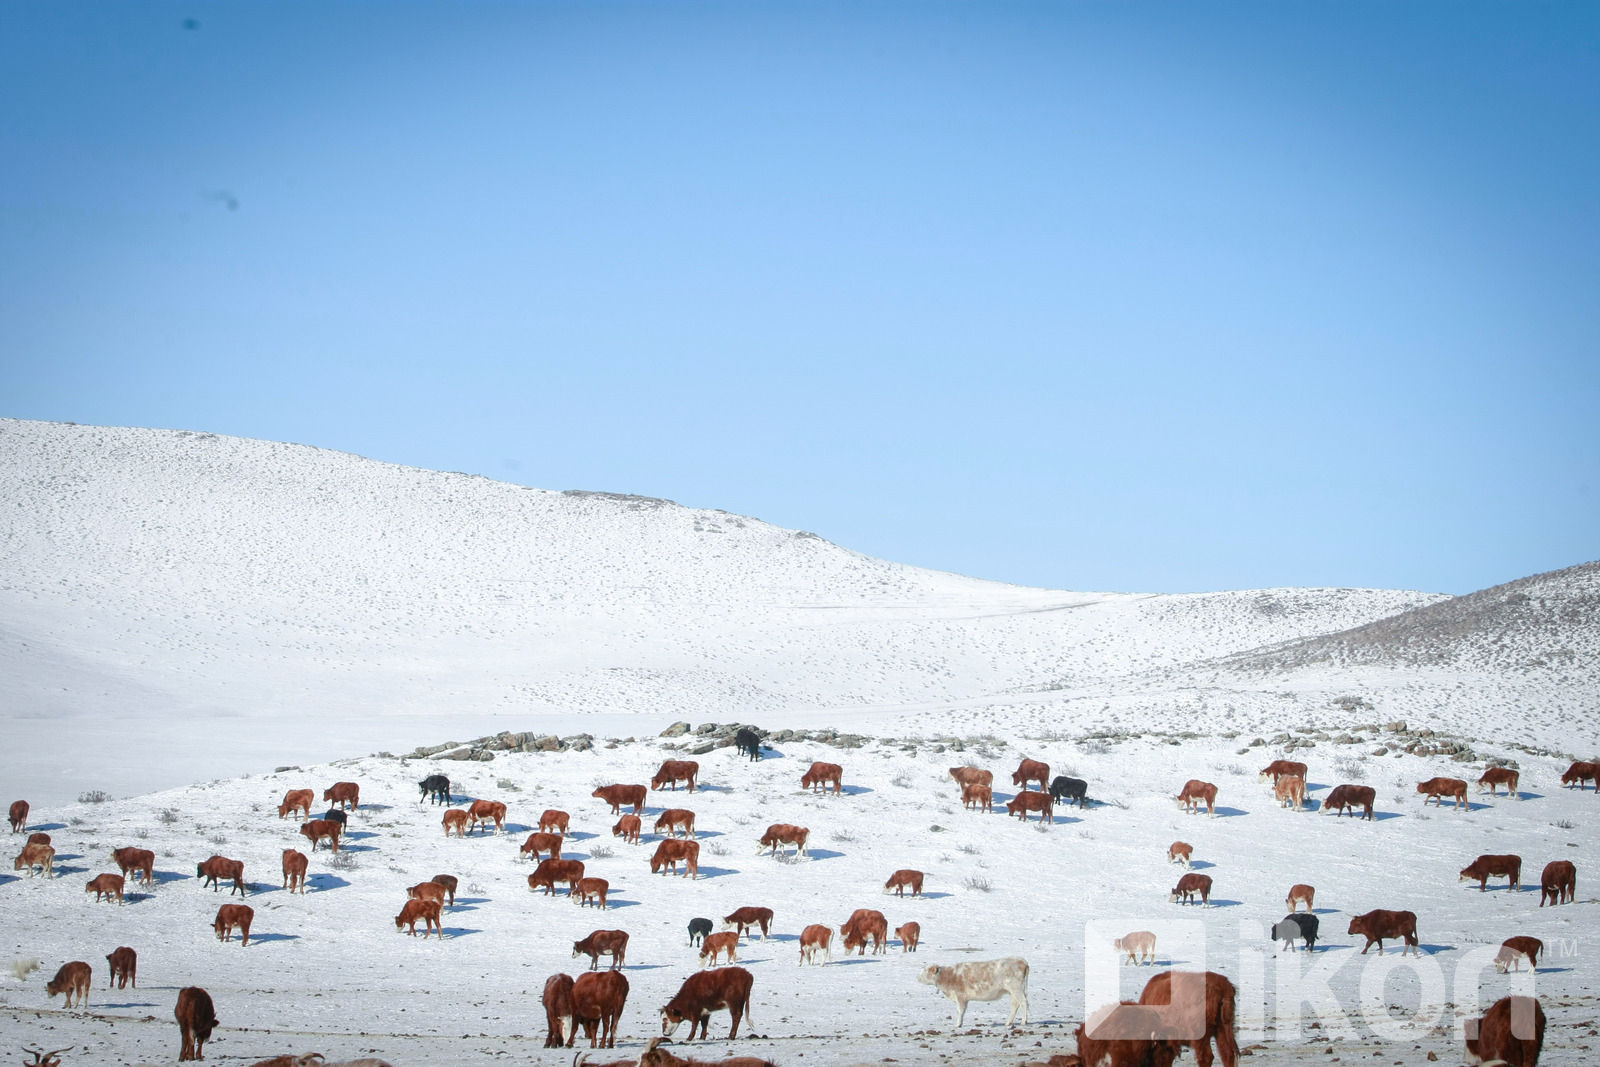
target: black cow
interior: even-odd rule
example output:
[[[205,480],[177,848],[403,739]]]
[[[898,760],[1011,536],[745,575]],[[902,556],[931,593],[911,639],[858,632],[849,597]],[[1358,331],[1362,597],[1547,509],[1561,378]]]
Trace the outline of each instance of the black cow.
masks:
[[[1283,941],[1285,950],[1291,948],[1293,940],[1298,937],[1303,939],[1306,950],[1313,951],[1318,935],[1319,920],[1315,914],[1295,912],[1287,916],[1273,927],[1271,939]]]
[[[328,812],[316,817],[324,820],[338,823],[340,827],[340,835],[343,836],[347,823],[347,812],[341,809],[330,809]]]
[[[712,932],[713,927],[711,919],[698,917],[690,920],[688,925],[690,946],[700,943],[706,935]]]
[[[1080,808],[1087,806],[1086,793],[1086,781],[1065,776],[1058,776],[1051,782],[1050,793],[1055,803],[1062,803],[1068,800],[1075,801]]]
[[[440,774],[433,774],[418,783],[421,791],[420,803],[421,799],[431,798],[434,802],[448,805],[451,799],[450,794],[450,781],[447,776]]]
[[[753,762],[761,759],[760,749],[761,745],[760,735],[748,727],[742,727],[736,734],[734,739],[736,747],[741,753],[748,754]]]

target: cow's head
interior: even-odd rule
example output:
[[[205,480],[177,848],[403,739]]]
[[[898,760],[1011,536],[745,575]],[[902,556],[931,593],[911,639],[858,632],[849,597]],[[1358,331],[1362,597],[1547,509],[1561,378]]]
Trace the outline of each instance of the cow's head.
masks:
[[[919,983],[935,986],[939,984],[939,980],[942,970],[941,966],[931,965],[923,968],[918,977]]]

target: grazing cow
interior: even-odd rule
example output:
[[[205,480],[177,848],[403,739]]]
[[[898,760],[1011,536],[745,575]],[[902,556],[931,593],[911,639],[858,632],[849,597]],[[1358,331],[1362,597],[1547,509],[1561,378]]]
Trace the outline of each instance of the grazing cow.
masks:
[[[736,951],[739,940],[739,934],[735,932],[720,932],[707,935],[703,940],[699,956],[702,968],[715,966],[718,954],[725,954],[730,964],[736,961]]]
[[[920,937],[920,924],[912,920],[895,929],[894,936],[902,942],[902,952],[916,952]]]
[[[819,951],[824,955],[826,961],[831,962],[831,950],[832,928],[822,924],[810,924],[803,929],[800,939],[800,952],[799,961],[802,965],[808,962],[817,963],[816,956]]]
[[[575,981],[568,974],[557,974],[547,978],[542,995],[542,1003],[546,1013],[547,1025],[547,1035],[544,1048],[559,1048],[566,1044],[569,1035],[575,1036],[576,1029],[573,1023],[573,1012],[571,996]]]
[[[614,784],[598,788],[592,793],[593,797],[602,799],[610,805],[612,814],[619,814],[622,806],[632,806],[634,814],[642,814],[648,790],[646,786],[634,784]]]
[[[1467,797],[1467,784],[1464,780],[1445,777],[1436,777],[1417,784],[1417,793],[1425,796],[1424,807],[1430,798],[1435,801],[1436,806],[1442,807],[1442,798],[1449,797],[1453,799],[1455,810],[1471,809]]]
[[[1520,971],[1522,961],[1526,959],[1532,971],[1537,971],[1537,961],[1545,946],[1540,939],[1529,936],[1514,936],[1504,941],[1494,961],[1495,970],[1500,974],[1513,969]]]
[[[1291,760],[1275,759],[1265,768],[1259,772],[1258,781],[1264,781],[1269,777],[1273,780],[1274,786],[1284,776],[1299,777],[1304,781],[1308,773],[1308,768],[1305,763]]]
[[[1549,862],[1541,873],[1541,908],[1548,902],[1553,905],[1574,901],[1575,895],[1575,867],[1572,862],[1563,860]]]
[[[1506,767],[1489,767],[1477,782],[1479,793],[1487,790],[1491,796],[1497,796],[1496,787],[1502,784],[1506,786],[1510,797],[1520,799],[1519,785],[1520,775],[1517,770]]]
[[[801,787],[826,794],[828,785],[831,783],[836,796],[842,794],[842,766],[837,764],[815,761],[801,778]]]
[[[681,829],[686,837],[692,838],[696,837],[694,825],[695,821],[695,813],[687,809],[665,809],[654,824],[653,833],[664,836],[675,836],[676,832]]]
[[[1028,758],[1022,758],[1018,768],[1012,775],[1012,785],[1017,786],[1023,786],[1034,781],[1038,782],[1039,791],[1044,791],[1048,790],[1049,776],[1049,769],[1048,764]]]
[[[50,834],[42,831],[30,833],[25,844],[39,844],[48,845],[52,844],[52,839]]]
[[[527,877],[530,892],[543,888],[548,895],[554,895],[556,883],[565,882],[569,884],[569,895],[575,890],[577,882],[584,877],[584,865],[582,861],[550,858],[540,861],[534,872]]]
[[[304,896],[306,879],[308,868],[308,858],[305,854],[294,849],[283,849],[282,856],[283,887],[292,893],[297,891]]]
[[[753,1056],[734,1056],[711,1061],[677,1056],[658,1046],[664,1043],[669,1043],[669,1039],[657,1036],[650,1039],[638,1060],[628,1060],[612,1064],[580,1064],[576,1067],[776,1067],[771,1061]]]
[[[1365,955],[1373,943],[1377,943],[1380,951],[1380,956],[1384,954],[1383,940],[1403,938],[1402,957],[1409,951],[1415,956],[1420,956],[1415,914],[1409,911],[1392,911],[1379,909],[1352,918],[1347,932],[1351,935],[1364,935],[1367,940],[1361,954]]]
[[[180,1062],[203,1060],[203,1047],[218,1023],[212,999],[203,988],[191,986],[179,990],[175,1008],[175,1017],[180,1029],[181,1037]]]
[[[957,1029],[961,1029],[968,1003],[973,1001],[988,1002],[1009,994],[1012,1008],[1005,1025],[1009,1028],[1020,1010],[1023,1024],[1028,1023],[1028,1005],[1026,993],[1029,971],[1026,961],[1015,956],[1001,959],[925,967],[917,978],[920,983],[937,987],[942,994],[958,1005]]]
[[[655,874],[664,868],[669,872],[676,873],[676,865],[681,859],[685,864],[685,873],[696,880],[698,876],[698,863],[699,843],[695,841],[670,838],[660,841],[650,860],[651,873]]]
[[[1481,1019],[1465,1021],[1464,1040],[1468,1064],[1491,1063],[1502,1064],[1506,1067],[1536,1067],[1541,1053],[1546,1024],[1546,1017],[1540,1001],[1531,997],[1503,997],[1491,1006]]]
[[[746,906],[737,909],[723,919],[722,928],[726,930],[737,930],[737,936],[744,936],[751,928],[760,928],[762,941],[767,938],[774,914],[771,908],[755,906]]]
[[[430,930],[435,932],[437,939],[442,939],[441,907],[438,900],[426,899],[408,899],[404,904],[400,913],[394,918],[397,932],[403,927],[408,928],[410,936],[415,936],[415,924],[419,919],[425,922],[424,940]]]
[[[639,844],[640,840],[642,825],[639,815],[623,814],[613,828],[613,836],[622,838],[624,843]]]
[[[65,1007],[72,1008],[75,997],[80,1008],[87,1007],[87,999],[92,979],[91,967],[87,962],[73,961],[62,965],[54,977],[47,984],[47,997],[52,998],[58,994],[64,994]]]
[[[778,853],[780,846],[793,844],[796,849],[795,856],[808,855],[807,845],[809,834],[808,828],[790,824],[771,824],[758,841],[757,856],[765,849],[770,848],[775,857]]]
[[[124,876],[115,874],[105,873],[97,876],[86,884],[86,892],[93,892],[97,903],[103,899],[110,900],[114,894],[119,906],[123,903],[123,895],[125,884]]]
[[[614,1047],[617,1027],[629,990],[628,980],[620,971],[584,973],[577,977],[572,993],[574,1028],[568,1043],[569,1048],[576,1035],[577,1026],[581,1025],[590,1041],[590,1047]]]
[[[309,819],[311,814],[311,808],[316,795],[312,789],[291,789],[286,792],[278,809],[280,821],[292,812],[303,812],[304,819]]]
[[[906,888],[911,888],[913,897],[921,895],[924,874],[920,871],[909,869],[901,869],[894,871],[885,884],[883,891],[887,894],[890,889],[894,889],[896,896],[903,897]]]
[[[138,874],[147,888],[154,884],[153,876],[154,854],[152,850],[129,847],[115,849],[111,855],[125,878],[132,872]]]
[[[1008,814],[1017,816],[1025,822],[1030,811],[1039,812],[1041,822],[1053,822],[1053,799],[1049,793],[1025,790],[1006,803]]]
[[[1054,801],[1058,803],[1072,802],[1081,808],[1087,808],[1087,799],[1086,795],[1087,783],[1083,780],[1067,776],[1057,776],[1051,783],[1049,791]]]
[[[449,778],[442,774],[432,774],[419,782],[420,792],[419,803],[425,799],[430,799],[435,803],[441,803],[447,806],[450,802],[451,783]]]
[[[197,878],[203,878],[202,889],[209,884],[215,892],[220,891],[220,880],[229,879],[233,884],[230,894],[237,891],[242,898],[246,895],[245,884],[243,880],[243,861],[228,859],[219,855],[214,855],[197,865]]]
[[[351,809],[359,809],[359,784],[352,782],[338,782],[324,791],[322,798],[325,802],[340,804],[340,810]]]
[[[1286,907],[1292,912],[1296,910],[1298,903],[1304,902],[1308,913],[1313,910],[1315,891],[1313,886],[1306,884],[1296,884],[1290,887],[1286,901]]]
[[[1085,1023],[1078,1026],[1074,1033],[1078,1054],[1075,1061],[1083,1067],[1171,1067],[1182,1050],[1181,1043],[1171,1040],[1157,1040],[1151,1036],[1167,1025],[1159,1008],[1146,1007],[1125,1001],[1115,1005],[1109,1005],[1094,1012]]]
[[[742,754],[747,754],[752,761],[759,761],[761,757],[761,748],[760,735],[754,730],[748,727],[742,727],[736,732],[734,740],[736,749]]]
[[[25,831],[30,806],[26,800],[18,800],[11,803],[9,810],[9,821],[12,834]]]
[[[230,940],[234,929],[238,928],[242,936],[242,945],[247,948],[254,914],[253,907],[241,904],[224,904],[219,907],[213,926],[219,940],[226,942]]]
[[[549,852],[549,858],[561,858],[561,851],[564,840],[562,835],[544,832],[536,832],[530,834],[519,849],[519,855],[530,857],[533,861],[538,861],[542,853]]]
[[[568,895],[576,898],[576,902],[582,906],[588,905],[592,901],[596,901],[600,910],[606,910],[607,906],[606,899],[609,887],[608,880],[596,877],[585,877],[576,882]]]
[[[992,812],[992,788],[987,785],[972,783],[962,783],[961,788],[963,806],[968,808],[977,807],[986,812]]]
[[[341,828],[340,824],[333,821],[321,819],[315,819],[303,823],[299,832],[311,842],[313,852],[315,852],[320,841],[327,840],[334,854],[339,851]]]
[[[1596,790],[1600,793],[1600,763],[1581,761],[1574,761],[1561,777],[1561,785],[1569,787],[1575,783],[1581,791],[1585,787],[1585,783],[1592,780],[1596,781]]]
[[[1156,953],[1156,934],[1148,931],[1135,931],[1113,941],[1114,950],[1127,955],[1126,963],[1136,965],[1142,962],[1148,965],[1154,965]]]
[[[29,877],[33,876],[34,868],[38,868],[43,876],[53,877],[53,861],[55,853],[53,846],[46,844],[26,844],[14,862],[14,870],[26,870]]]
[[[1208,897],[1212,887],[1212,879],[1209,875],[1194,873],[1186,873],[1180,877],[1178,884],[1169,894],[1169,902],[1180,902],[1190,903],[1197,892],[1201,897],[1202,907],[1209,907]]]
[[[1286,951],[1292,947],[1292,943],[1295,938],[1303,939],[1305,950],[1313,951],[1318,936],[1319,920],[1315,914],[1293,912],[1274,925],[1270,939],[1284,942],[1283,947]]]
[[[578,958],[582,955],[587,955],[591,960],[590,970],[596,970],[598,966],[598,957],[603,954],[612,956],[611,968],[615,969],[624,965],[629,936],[625,930],[596,930],[583,939],[573,943],[573,959]]]
[[[447,838],[451,835],[452,830],[459,836],[464,837],[467,831],[468,817],[467,811],[463,809],[447,809],[444,813],[441,821],[444,829],[444,833]]]
[[[432,900],[438,902],[443,907],[446,896],[446,892],[443,886],[431,881],[427,881],[408,887],[406,891],[408,899]]]
[[[1373,811],[1376,799],[1376,792],[1373,787],[1349,784],[1341,784],[1334,787],[1323,802],[1321,812],[1325,814],[1332,810],[1341,817],[1347,808],[1353,816],[1357,807],[1364,809],[1362,818],[1369,821],[1374,819]]]
[[[749,1002],[753,979],[749,971],[737,966],[716,970],[695,972],[684,981],[678,992],[661,1010],[663,1036],[673,1036],[681,1023],[686,1020],[691,1024],[688,1040],[694,1041],[697,1026],[702,1038],[708,1038],[709,1018],[713,1012],[726,1009],[731,1016],[730,1041],[736,1038],[740,1019],[750,1014]]]
[[[1213,784],[1198,780],[1190,780],[1185,783],[1176,799],[1183,807],[1186,812],[1197,812],[1202,801],[1205,805],[1208,815],[1214,816],[1217,787]]]
[[[136,988],[137,955],[134,949],[124,946],[116,949],[106,956],[110,974],[107,987],[126,988],[130,982]]]
[[[950,776],[960,785],[980,785],[992,788],[993,772],[968,765],[949,769]]]
[[[844,951],[847,956],[853,948],[860,955],[864,955],[867,944],[870,939],[874,954],[887,953],[888,928],[886,920],[882,913],[873,909],[857,909],[840,928]]]
[[[507,813],[507,807],[503,802],[481,799],[473,800],[468,810],[469,831],[481,823],[485,833],[491,820],[497,834],[502,833]]]
[[[1175,841],[1169,846],[1168,855],[1168,863],[1181,862],[1187,869],[1190,865],[1193,846],[1188,843],[1180,841]]]
[[[713,930],[713,923],[709,918],[697,917],[691,919],[688,925],[689,943],[692,947]]]
[[[1305,790],[1305,780],[1298,776],[1285,775],[1279,777],[1274,786],[1275,797],[1278,801],[1281,807],[1291,807],[1298,812],[1304,810]]]
[[[453,907],[458,884],[458,880],[455,876],[447,874],[434,875],[430,880],[444,888],[448,897],[449,906]]]
[[[1204,1032],[1199,1038],[1184,1038],[1196,1055],[1197,1067],[1211,1067],[1213,1060],[1211,1045],[1215,1040],[1216,1052],[1224,1067],[1236,1067],[1240,1054],[1236,1036],[1236,989],[1231,981],[1217,972],[1205,971],[1203,990],[1198,980],[1199,974],[1167,971],[1153,976],[1140,994],[1139,1003],[1146,1006],[1176,1006],[1179,1018],[1191,1017],[1198,1025],[1203,1002]]]
[[[1520,879],[1521,857],[1516,855],[1504,854],[1502,855],[1481,855],[1468,866],[1459,872],[1459,881],[1479,880],[1480,884],[1480,892],[1485,891],[1487,880],[1492,876],[1507,876],[1509,888],[1520,891]]]
[[[651,782],[651,788],[659,790],[670,785],[675,792],[678,781],[687,781],[687,792],[693,793],[696,788],[696,780],[699,770],[698,762],[690,760],[669,760],[663,761]]]
[[[542,832],[555,832],[564,835],[568,832],[570,817],[569,813],[558,809],[547,809],[539,817],[538,830]]]

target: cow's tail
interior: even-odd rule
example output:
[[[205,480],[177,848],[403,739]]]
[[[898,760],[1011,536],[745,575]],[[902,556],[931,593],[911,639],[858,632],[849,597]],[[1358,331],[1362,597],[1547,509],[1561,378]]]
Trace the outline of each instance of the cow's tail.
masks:
[[[1240,1052],[1236,1037],[1235,1010],[1236,992],[1231,989],[1221,999],[1219,1006],[1216,1042],[1219,1056],[1224,1067],[1236,1067]]]

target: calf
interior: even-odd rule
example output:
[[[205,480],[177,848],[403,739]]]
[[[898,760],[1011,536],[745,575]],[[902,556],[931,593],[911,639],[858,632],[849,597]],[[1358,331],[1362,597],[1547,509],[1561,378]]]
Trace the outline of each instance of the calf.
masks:
[[[609,887],[608,880],[596,877],[584,877],[575,882],[568,896],[574,897],[580,906],[586,906],[595,901],[601,910],[606,910],[607,906],[606,899]]]
[[[555,832],[565,835],[568,831],[570,816],[567,812],[556,809],[547,809],[539,817],[538,830],[542,832]]]
[[[718,954],[726,954],[728,964],[735,962],[739,935],[735,932],[721,932],[706,935],[703,940],[699,957],[702,967],[715,966]]]
[[[619,814],[622,806],[632,806],[634,814],[642,814],[648,790],[645,785],[627,784],[614,784],[598,788],[592,793],[593,797],[602,799],[611,806],[611,814]]]
[[[26,870],[29,877],[33,876],[34,868],[38,868],[42,876],[53,877],[53,861],[55,853],[53,846],[46,844],[26,844],[14,862],[14,870]]]
[[[1377,793],[1373,787],[1348,784],[1341,784],[1334,787],[1323,802],[1321,809],[1323,814],[1333,811],[1341,817],[1347,808],[1353,816],[1357,807],[1363,808],[1363,819],[1370,821],[1374,818],[1373,812]]]
[[[153,872],[155,857],[153,850],[128,847],[113,850],[112,857],[125,878],[131,873],[139,875],[147,888],[154,885]]]
[[[1198,780],[1190,780],[1185,783],[1176,799],[1183,807],[1186,812],[1197,812],[1201,802],[1205,804],[1208,815],[1214,816],[1217,788],[1214,784]]]
[[[738,967],[729,967],[718,970],[694,972],[684,981],[678,992],[661,1010],[663,1036],[672,1036],[684,1020],[691,1024],[688,1040],[693,1042],[698,1026],[701,1038],[708,1038],[709,1018],[713,1012],[726,1009],[731,1016],[730,1041],[736,1038],[740,1020],[749,1014],[749,1000],[754,978],[749,971]]]
[[[623,814],[613,828],[613,836],[622,838],[625,843],[636,844],[640,843],[642,824],[639,816],[630,814]]]
[[[311,789],[291,789],[286,792],[278,810],[280,820],[284,818],[293,812],[303,812],[303,817],[309,820],[316,793]]]
[[[565,882],[569,884],[569,896],[576,888],[576,883],[584,877],[584,865],[582,861],[552,858],[543,860],[539,863],[534,872],[526,878],[531,892],[543,888],[548,895],[554,895],[556,882]]]
[[[442,939],[441,905],[437,899],[408,899],[395,919],[397,932],[403,927],[408,929],[410,936],[415,936],[415,924],[420,918],[425,924],[424,940],[432,930],[438,939]]]
[[[575,1036],[576,1029],[573,1023],[573,1012],[571,998],[574,980],[567,974],[556,974],[547,979],[542,994],[542,1003],[547,1017],[547,1035],[544,1048],[559,1048],[566,1044],[571,1036]]]
[[[1023,786],[1034,781],[1038,782],[1040,792],[1048,790],[1049,774],[1049,768],[1046,763],[1023,757],[1018,768],[1012,775],[1012,785],[1017,786]]]
[[[694,793],[696,786],[696,780],[699,770],[698,762],[690,760],[669,760],[663,761],[651,782],[651,788],[659,790],[669,786],[675,791],[679,781],[687,781],[687,792]]]
[[[778,855],[779,847],[786,845],[795,845],[795,856],[806,855],[809,829],[791,824],[771,824],[758,841],[757,856],[765,849],[770,848],[774,856]]]
[[[826,794],[828,785],[831,783],[836,796],[842,794],[842,767],[836,764],[817,761],[812,763],[807,772],[801,778],[801,789],[810,789]]]
[[[1513,969],[1520,971],[1522,961],[1526,959],[1532,971],[1537,971],[1537,961],[1544,948],[1542,940],[1528,936],[1515,936],[1505,940],[1495,958],[1494,965],[1497,973],[1504,973]]]
[[[52,839],[50,834],[46,832],[35,832],[30,833],[25,844],[37,844],[48,845],[52,844]]]
[[[97,876],[87,883],[86,891],[95,893],[96,903],[103,899],[108,900],[114,895],[119,905],[123,904],[123,894],[125,883],[125,878],[121,875],[106,873]]]
[[[1302,811],[1304,807],[1305,793],[1305,780],[1297,776],[1284,775],[1279,778],[1274,785],[1275,796],[1281,807],[1291,807],[1297,811]]]
[[[677,831],[681,829],[686,837],[692,838],[696,837],[694,826],[695,822],[695,813],[687,809],[665,809],[658,818],[652,830],[655,834],[665,836],[675,836]]]
[[[974,1001],[987,1002],[1009,995],[1012,1008],[1005,1025],[1009,1028],[1020,1010],[1024,1026],[1028,1021],[1028,1005],[1026,993],[1029,971],[1027,961],[1016,957],[925,967],[917,978],[920,983],[936,987],[942,994],[958,1005],[957,1029],[961,1029],[968,1003]]]
[[[1292,912],[1296,910],[1298,903],[1304,902],[1308,913],[1313,911],[1315,891],[1313,886],[1306,884],[1296,884],[1290,887],[1286,901],[1286,907]]]
[[[1188,843],[1180,841],[1175,841],[1170,846],[1167,854],[1169,863],[1181,862],[1187,869],[1190,865],[1193,846]]]
[[[519,855],[531,857],[536,862],[543,853],[549,853],[549,858],[560,859],[564,839],[562,835],[544,832],[536,832],[529,835],[519,849]]]
[[[816,956],[819,951],[824,955],[826,961],[831,962],[831,947],[832,931],[830,927],[820,924],[810,924],[803,929],[800,939],[800,954],[799,961],[802,965],[808,962],[816,964]]]
[[[1156,952],[1156,934],[1148,931],[1136,931],[1114,940],[1113,945],[1114,950],[1127,955],[1126,964],[1138,964],[1142,962],[1149,965],[1154,965]]]
[[[497,834],[502,833],[507,813],[507,806],[502,802],[483,799],[475,799],[467,810],[469,831],[481,824],[485,833],[491,820]]]
[[[1203,1014],[1204,1030],[1199,1038],[1185,1038],[1195,1054],[1198,1067],[1211,1067],[1213,1060],[1211,1045],[1215,1041],[1217,1055],[1225,1067],[1235,1067],[1240,1056],[1236,1035],[1236,1008],[1237,992],[1231,981],[1217,972],[1206,971],[1203,986],[1197,973],[1167,971],[1153,976],[1140,995],[1139,1004],[1149,1006],[1168,1006],[1176,1009],[1177,1019],[1198,1024]],[[1192,1033],[1195,1028],[1186,1026],[1180,1033]]]
[[[1315,914],[1309,912],[1303,913],[1293,912],[1274,925],[1270,939],[1284,942],[1284,950],[1291,948],[1293,940],[1298,937],[1302,940],[1307,951],[1313,951],[1318,936],[1319,920]]]
[[[1304,782],[1309,769],[1305,763],[1291,760],[1275,759],[1258,774],[1258,781],[1264,781],[1270,776],[1275,785],[1284,776],[1300,777]]]
[[[434,774],[428,776],[419,782],[420,793],[419,804],[426,799],[430,799],[437,804],[441,803],[447,806],[450,802],[451,783],[449,778],[442,774]]]
[[[961,787],[963,806],[969,808],[976,807],[987,812],[992,812],[992,790],[990,786],[981,784],[963,783]]]
[[[1471,1064],[1496,1062],[1508,1067],[1537,1067],[1547,1022],[1544,1011],[1536,997],[1503,997],[1491,1006],[1481,1019],[1467,1020],[1463,1027],[1467,1062]]]
[[[573,1034],[568,1040],[569,1048],[576,1035],[577,1026],[581,1025],[590,1041],[590,1047],[614,1047],[617,1025],[624,1008],[629,989],[628,979],[619,971],[587,972],[578,976],[572,992]]]
[[[324,791],[322,799],[326,802],[339,804],[341,810],[348,808],[353,810],[359,808],[359,784],[352,782],[337,782]]]
[[[447,895],[449,906],[454,907],[454,900],[459,883],[457,877],[447,874],[434,875],[430,880],[445,889]]]
[[[17,800],[10,804],[8,814],[11,833],[17,833],[25,831],[30,807],[26,800]]]
[[[219,907],[213,926],[219,940],[226,942],[230,941],[233,930],[238,928],[242,936],[242,945],[247,948],[254,914],[254,910],[250,906],[241,904],[224,904]]]
[[[913,897],[921,895],[924,876],[923,872],[910,869],[901,869],[894,871],[885,884],[883,891],[887,894],[890,889],[895,890],[895,896],[903,897],[906,888],[911,888]]]
[[[857,909],[841,927],[842,943],[846,956],[854,948],[858,955],[864,955],[867,944],[871,940],[874,954],[886,953],[888,927],[884,915],[873,909]]]
[[[174,1013],[182,1035],[179,1062],[203,1060],[203,1048],[205,1041],[209,1039],[218,1021],[211,998],[203,988],[192,986],[179,990]]]
[[[233,886],[229,893],[238,892],[242,898],[246,895],[245,884],[243,880],[243,861],[229,859],[218,855],[214,855],[197,865],[197,878],[203,878],[202,888],[209,884],[215,892],[220,891],[220,880],[225,879],[231,880]]]
[[[1437,806],[1442,807],[1442,800],[1446,797],[1453,798],[1455,810],[1471,809],[1467,799],[1467,784],[1464,780],[1444,777],[1436,777],[1417,784],[1417,793],[1425,796],[1424,807],[1429,799],[1433,799]]]
[[[698,917],[691,919],[688,925],[689,943],[692,946],[696,944],[712,931],[713,925],[709,918]]]
[[[1159,1008],[1145,1007],[1125,1001],[1096,1010],[1074,1033],[1078,1055],[1074,1058],[1081,1067],[1171,1067],[1182,1050],[1181,1042],[1156,1039],[1152,1036],[1168,1026]]]
[[[1169,902],[1179,902],[1180,898],[1186,903],[1190,903],[1197,892],[1201,896],[1202,907],[1209,907],[1209,893],[1212,887],[1212,879],[1209,875],[1194,873],[1185,873],[1169,895]]]
[[[590,970],[596,970],[598,966],[598,957],[603,954],[612,956],[611,969],[617,969],[624,965],[629,936],[625,930],[596,930],[583,939],[573,943],[573,958],[577,959],[582,955],[587,955],[591,960]]]
[[[723,930],[735,929],[738,936],[743,936],[748,929],[760,928],[762,940],[766,940],[774,915],[772,909],[766,907],[746,906],[738,909],[723,919]]]
[[[1409,951],[1415,956],[1420,956],[1415,914],[1409,911],[1375,910],[1352,918],[1347,932],[1351,935],[1364,935],[1367,940],[1361,954],[1365,954],[1374,942],[1378,944],[1380,955],[1384,955],[1383,940],[1399,938],[1403,940],[1402,957]]]
[[[1480,891],[1485,891],[1487,880],[1492,876],[1508,876],[1508,887],[1520,891],[1520,879],[1521,857],[1516,855],[1506,854],[1503,855],[1481,855],[1468,866],[1459,872],[1459,881],[1479,880],[1480,884]]]
[[[1570,787],[1575,784],[1581,791],[1587,782],[1592,780],[1596,781],[1596,790],[1600,793],[1600,763],[1583,761],[1574,761],[1560,779],[1561,785]]]
[[[317,819],[303,823],[299,832],[310,841],[314,853],[320,841],[326,840],[334,854],[339,851],[341,828],[340,824],[331,820]]]
[[[91,967],[87,962],[75,961],[61,965],[54,978],[47,983],[47,997],[52,998],[59,993],[64,995],[65,1007],[72,1008],[75,996],[80,1009],[87,1006],[87,999],[92,979]]]
[[[438,902],[442,909],[446,896],[446,891],[444,887],[432,881],[427,881],[408,887],[406,891],[408,899],[429,900]]]
[[[1086,791],[1087,785],[1086,781],[1068,776],[1057,776],[1051,783],[1049,791],[1054,801],[1058,803],[1074,802],[1080,808],[1087,808]]]
[[[902,942],[902,952],[916,952],[920,937],[920,924],[912,920],[895,929],[894,936]]]
[[[1025,822],[1030,811],[1039,812],[1041,822],[1053,822],[1053,799],[1048,793],[1025,790],[1006,803],[1008,814],[1017,816]]]
[[[1509,796],[1520,800],[1519,783],[1520,776],[1517,770],[1506,767],[1492,767],[1487,769],[1477,782],[1479,792],[1487,791],[1493,796],[1497,795],[1496,787],[1503,784],[1507,787]]]
[[[116,949],[106,957],[108,963],[110,975],[107,988],[125,988],[131,983],[136,988],[137,955],[134,949],[124,946]]]
[[[685,874],[696,880],[698,876],[698,862],[699,842],[670,838],[661,841],[650,860],[651,873],[655,874],[664,868],[669,872],[676,873],[676,865],[681,859],[685,864]]]
[[[757,761],[761,759],[761,748],[760,735],[754,730],[748,727],[742,727],[736,733],[734,739],[736,749],[742,754],[747,754],[752,761]]]
[[[1575,895],[1575,867],[1572,862],[1563,860],[1549,862],[1541,873],[1541,908],[1548,902],[1553,905],[1574,901]]]
[[[282,856],[283,888],[304,895],[306,878],[308,869],[308,856],[294,849],[283,849]]]
[[[463,809],[447,809],[444,813],[441,821],[446,838],[450,837],[453,830],[457,836],[465,837],[468,826],[468,812]]]

